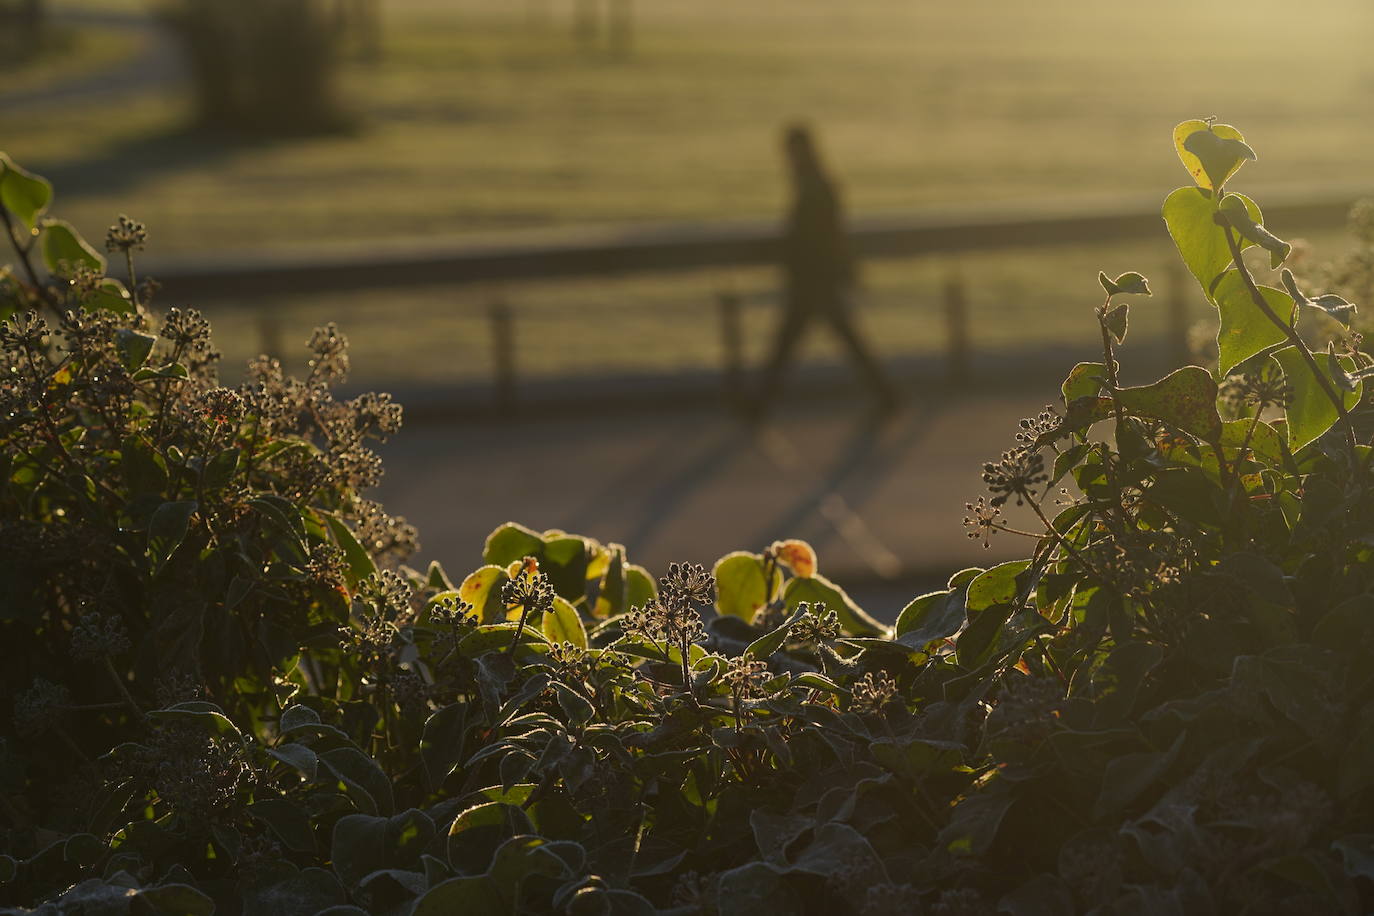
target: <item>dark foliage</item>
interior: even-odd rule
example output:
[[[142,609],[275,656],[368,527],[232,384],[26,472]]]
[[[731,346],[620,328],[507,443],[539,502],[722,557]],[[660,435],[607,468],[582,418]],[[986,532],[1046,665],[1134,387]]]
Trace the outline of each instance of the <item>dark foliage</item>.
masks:
[[[327,387],[346,367],[343,339],[329,328],[315,335],[310,376],[295,382],[264,362],[236,389],[218,385],[206,325],[189,311],[153,317],[143,285],[103,279],[103,260],[62,223],[42,221],[47,186],[5,160],[0,201],[20,258],[6,274],[0,425],[4,686],[14,703],[0,721],[0,897],[17,912],[622,914],[1359,913],[1374,909],[1374,452],[1355,429],[1372,360],[1352,341],[1314,350],[1293,327],[1298,317],[1350,318],[1349,303],[1304,293],[1290,273],[1262,287],[1243,250],[1257,247],[1278,270],[1288,247],[1264,228],[1258,206],[1220,187],[1252,153],[1232,127],[1189,121],[1175,139],[1199,184],[1170,195],[1164,221],[1220,319],[1218,371],[1185,366],[1150,386],[1120,387],[1115,362],[1145,278],[1102,275],[1102,361],[1073,367],[1058,406],[1022,423],[1010,451],[984,471],[989,493],[969,506],[972,537],[1017,536],[1000,517],[1012,497],[1040,518],[1029,559],[954,574],[946,589],[914,599],[889,631],[819,573],[812,549],[796,540],[723,557],[712,569],[676,564],[657,581],[614,544],[506,524],[487,539],[482,566],[455,585],[437,564],[422,573],[401,565],[414,533],[360,496],[381,471],[366,442],[395,431],[400,413],[383,397],[336,402]],[[143,229],[121,220],[108,244],[131,259]],[[42,280],[29,255],[40,250],[57,280]]]

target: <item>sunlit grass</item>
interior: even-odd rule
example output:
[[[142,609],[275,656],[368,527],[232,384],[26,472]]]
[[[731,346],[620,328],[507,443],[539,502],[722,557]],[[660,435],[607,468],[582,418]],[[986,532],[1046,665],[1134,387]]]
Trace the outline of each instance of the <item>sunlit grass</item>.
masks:
[[[1072,200],[1107,193],[1163,194],[1185,180],[1167,138],[1174,122],[1212,113],[1239,125],[1262,155],[1237,182],[1247,190],[1287,184],[1374,185],[1368,150],[1374,135],[1367,103],[1374,85],[1374,9],[1356,0],[1316,1],[1304,16],[1265,0],[1239,18],[1231,4],[1162,0],[1146,5],[1091,2],[930,4],[896,0],[754,0],[639,0],[635,54],[628,61],[579,46],[571,34],[569,4],[550,3],[547,23],[531,26],[525,13],[540,2],[389,0],[384,61],[348,65],[344,93],[360,119],[356,131],[301,140],[245,143],[184,134],[188,102],[173,90],[108,105],[0,114],[0,144],[21,161],[58,179],[58,210],[96,238],[116,212],[127,211],[150,224],[157,256],[374,239],[398,240],[582,223],[776,216],[787,201],[777,146],[778,126],[798,116],[813,121],[854,214],[1016,199]],[[707,367],[720,362],[715,296],[722,287],[768,290],[775,275],[755,272],[519,285],[500,292],[516,309],[521,371],[529,374]],[[292,345],[320,321],[337,319],[354,336],[359,379],[480,380],[491,373],[485,308],[496,290],[362,294],[297,303],[278,319],[280,340]],[[1160,244],[963,258],[958,265],[969,281],[975,346],[1009,346],[1091,338],[1088,314],[1098,268],[1153,270],[1168,257]],[[940,259],[870,265],[864,322],[891,353],[938,352],[943,345],[937,293],[953,261]],[[260,302],[254,314],[216,308],[233,366],[259,346],[255,315],[279,309]],[[762,302],[745,310],[751,359],[761,359],[777,314]],[[1159,331],[1159,312],[1140,309],[1135,335]],[[141,0],[90,0],[110,8],[142,8]],[[819,333],[807,352],[834,356]]]

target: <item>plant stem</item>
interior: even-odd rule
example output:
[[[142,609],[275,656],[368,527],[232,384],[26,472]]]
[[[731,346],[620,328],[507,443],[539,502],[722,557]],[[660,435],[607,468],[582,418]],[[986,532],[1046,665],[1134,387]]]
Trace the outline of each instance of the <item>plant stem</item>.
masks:
[[[1028,503],[1047,531],[1062,548],[1092,576],[1101,582],[1106,583],[1106,579],[1083,557],[1081,553],[1068,542],[1067,538],[1057,530],[1034,499],[1026,499]]]
[[[57,317],[61,317],[61,309],[48,287],[41,282],[33,265],[30,256],[31,245],[21,245],[15,232],[15,227],[8,211],[4,206],[0,204],[0,219],[3,223],[8,237],[29,278],[31,284],[41,300],[50,307]]]
[[[530,608],[528,604],[522,604],[522,612],[513,639],[508,649],[507,654],[513,658],[515,652],[527,621],[530,612]]]
[[[1333,388],[1328,378],[1320,369],[1310,351],[1293,326],[1286,323],[1276,315],[1259,290],[1252,276],[1244,264],[1241,251],[1230,226],[1222,224],[1223,232],[1235,266],[1253,302],[1266,318],[1277,327],[1297,350],[1325,395],[1335,407],[1346,436],[1348,447],[1353,457],[1355,453],[1356,439],[1353,426],[1342,397]]]
[[[123,680],[115,669],[109,657],[105,655],[102,660],[107,671],[119,690],[124,702],[136,719],[142,720],[144,714],[128,690]]]

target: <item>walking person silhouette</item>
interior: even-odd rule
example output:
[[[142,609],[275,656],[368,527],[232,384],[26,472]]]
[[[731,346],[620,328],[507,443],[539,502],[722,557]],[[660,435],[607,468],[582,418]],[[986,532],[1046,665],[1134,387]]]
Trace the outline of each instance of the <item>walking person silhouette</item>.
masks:
[[[855,262],[844,230],[842,206],[834,184],[825,171],[808,127],[797,123],[784,131],[784,149],[793,185],[793,203],[787,219],[783,242],[784,312],[770,357],[763,370],[756,400],[749,406],[752,419],[761,419],[770,404],[781,392],[783,379],[805,330],[814,321],[824,321],[841,340],[883,413],[895,409],[899,400],[898,391],[856,330],[851,314],[856,275]]]

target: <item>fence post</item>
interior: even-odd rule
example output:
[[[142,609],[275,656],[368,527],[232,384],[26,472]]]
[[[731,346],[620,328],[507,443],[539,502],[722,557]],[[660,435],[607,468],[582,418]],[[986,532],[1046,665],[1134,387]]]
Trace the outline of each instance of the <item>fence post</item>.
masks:
[[[1187,303],[1188,279],[1176,258],[1168,262],[1166,270],[1166,283],[1168,288],[1166,342],[1171,365],[1187,365],[1191,360],[1191,352]]]
[[[947,379],[952,383],[961,383],[968,379],[970,372],[970,352],[968,326],[967,301],[962,276],[956,271],[947,278],[944,289],[944,308],[947,338]]]
[[[492,332],[494,405],[498,413],[505,414],[513,413],[517,407],[516,393],[515,337],[512,312],[505,300],[498,298],[491,303],[489,311]]]
[[[722,366],[725,392],[728,399],[739,399],[743,392],[743,350],[740,305],[740,295],[730,291],[723,291],[718,294],[721,324]]]

